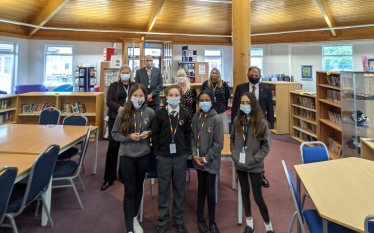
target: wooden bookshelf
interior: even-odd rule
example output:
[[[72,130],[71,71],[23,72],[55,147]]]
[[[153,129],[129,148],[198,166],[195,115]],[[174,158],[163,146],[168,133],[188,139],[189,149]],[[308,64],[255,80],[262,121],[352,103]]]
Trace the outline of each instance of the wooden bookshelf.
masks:
[[[104,92],[63,92],[59,93],[51,92],[31,92],[18,95],[17,110],[18,108],[18,116],[17,123],[24,124],[38,124],[39,118],[40,113],[22,113],[22,106],[25,104],[46,104],[44,103],[54,104],[60,111],[63,104],[73,104],[79,101],[81,104],[85,104],[86,112],[79,114],[86,116],[88,120],[87,125],[99,126],[99,137],[102,137],[103,129],[103,122]],[[63,118],[73,113],[61,113],[61,116],[59,124],[62,124]]]
[[[0,94],[0,124],[3,124],[16,123],[17,119],[17,96],[15,95]]]
[[[300,142],[311,141],[316,141],[317,137],[316,102],[316,95],[311,94],[307,92],[301,91],[290,91],[290,125],[291,137]]]
[[[265,81],[260,83],[271,88],[273,93],[273,98],[274,110],[275,120],[273,132],[277,134],[286,134],[290,133],[290,100],[289,95],[290,91],[294,91],[300,89],[300,83],[280,81]]]
[[[335,76],[340,79],[340,73],[338,72],[316,71],[316,86],[317,97],[316,101],[317,111],[317,139],[325,143],[328,147],[329,155],[331,159],[336,159],[340,158],[340,155],[330,149],[329,143],[327,139],[330,138],[332,139],[341,146],[342,144],[342,127],[340,123],[334,122],[330,120],[329,111],[338,114],[342,117],[342,108],[340,102],[329,99],[328,92],[334,91],[338,92],[342,91],[340,85],[333,85],[329,84],[327,77]],[[340,100],[340,93],[339,98]]]

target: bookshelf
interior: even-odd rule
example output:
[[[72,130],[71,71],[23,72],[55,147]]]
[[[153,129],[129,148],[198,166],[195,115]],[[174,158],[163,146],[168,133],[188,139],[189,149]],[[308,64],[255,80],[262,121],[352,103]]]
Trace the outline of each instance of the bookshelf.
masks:
[[[15,95],[0,94],[0,125],[2,124],[15,123],[17,120],[17,96]]]
[[[103,129],[103,123],[104,109],[103,111],[104,103],[104,92],[63,92],[59,93],[51,92],[31,92],[18,95],[18,100],[16,105],[18,110],[17,123],[24,124],[38,124],[39,118],[40,113],[25,113],[22,111],[24,105],[37,104],[54,104],[61,112],[60,124],[62,124],[63,118],[73,113],[63,113],[61,110],[62,107],[67,104],[74,104],[78,102],[85,105],[86,112],[80,114],[86,116],[88,120],[87,125],[99,126],[99,136],[102,137]]]
[[[96,83],[96,68],[94,67],[79,67],[78,70],[78,76],[76,76],[75,87],[77,86],[76,83],[78,80],[78,90],[76,91],[83,92],[94,92],[94,86]]]
[[[328,152],[331,159],[336,159],[340,158],[342,151],[342,129],[341,122],[342,110],[340,98],[341,87],[340,86],[340,72],[316,71],[316,86],[317,95],[316,99],[317,113],[317,139],[325,143],[328,148]]]
[[[291,137],[300,142],[311,141],[317,141],[317,132],[316,109],[316,94],[308,92],[300,91],[290,91],[290,125]]]
[[[274,114],[275,119],[273,132],[277,134],[286,134],[290,133],[290,100],[289,96],[290,91],[300,90],[300,83],[281,81],[265,81],[260,83],[271,88],[273,95]]]
[[[186,72],[188,78],[190,78],[190,83],[202,83],[207,80],[208,80],[210,72],[209,67],[209,63],[207,62],[178,62],[178,69],[184,69]]]

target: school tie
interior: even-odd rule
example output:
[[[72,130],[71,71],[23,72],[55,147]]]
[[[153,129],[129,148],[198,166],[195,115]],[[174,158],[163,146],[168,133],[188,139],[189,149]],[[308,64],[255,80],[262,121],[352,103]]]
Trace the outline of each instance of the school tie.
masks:
[[[176,114],[176,111],[171,111],[171,114],[174,118]]]
[[[255,94],[256,86],[252,86],[252,94],[256,95]]]

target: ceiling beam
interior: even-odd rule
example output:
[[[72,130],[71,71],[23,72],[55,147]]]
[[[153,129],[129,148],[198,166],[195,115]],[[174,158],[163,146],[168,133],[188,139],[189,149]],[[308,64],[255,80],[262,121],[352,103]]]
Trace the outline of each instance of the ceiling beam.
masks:
[[[63,8],[66,3],[70,1],[68,0],[49,0],[49,1],[44,7],[37,15],[32,21],[31,24],[33,24],[37,26],[42,26],[46,23],[47,23],[49,19],[53,17],[59,10]],[[28,35],[31,36],[35,34],[39,29],[40,28],[30,28],[28,31]]]
[[[327,5],[326,0],[316,0],[317,3],[327,24],[330,28],[334,27],[336,25],[333,19],[332,15],[328,6]],[[331,29],[331,33],[335,38],[336,34],[336,33],[334,29]]]
[[[152,30],[154,25],[161,10],[165,1],[166,0],[157,0],[154,6],[149,19],[146,27],[146,31],[149,32]]]

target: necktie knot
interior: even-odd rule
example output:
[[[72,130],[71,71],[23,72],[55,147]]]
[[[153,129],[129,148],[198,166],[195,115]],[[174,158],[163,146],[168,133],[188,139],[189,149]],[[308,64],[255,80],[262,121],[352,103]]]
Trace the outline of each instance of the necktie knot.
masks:
[[[254,86],[252,86],[252,93],[255,94],[256,87]]]
[[[174,118],[176,114],[176,113],[175,109],[174,111],[171,111],[171,114]]]

